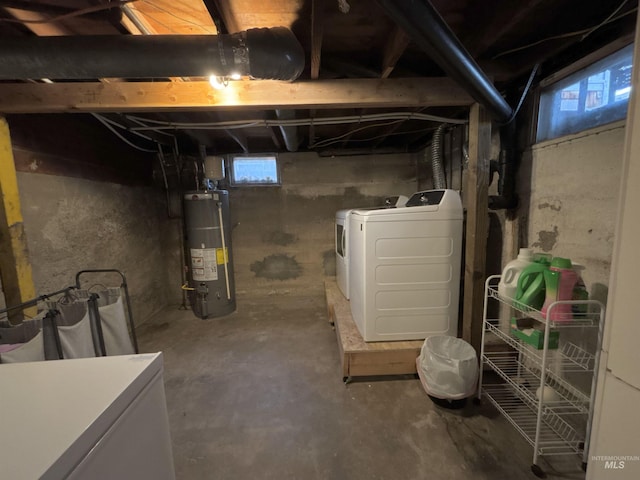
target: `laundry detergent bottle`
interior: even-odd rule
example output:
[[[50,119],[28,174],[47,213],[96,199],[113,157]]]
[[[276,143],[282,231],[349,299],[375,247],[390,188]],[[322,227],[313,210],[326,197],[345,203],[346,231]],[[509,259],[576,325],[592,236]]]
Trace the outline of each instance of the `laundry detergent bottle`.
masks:
[[[541,255],[534,257],[534,261],[526,267],[521,273],[518,279],[514,305],[518,308],[525,310],[531,309],[540,310],[544,303],[545,299],[545,283],[544,272],[548,270],[550,265],[549,256]]]
[[[520,248],[517,258],[507,263],[502,272],[500,280],[498,284],[498,293],[505,301],[510,302],[515,298],[517,287],[518,279],[521,273],[533,260],[533,253],[531,249],[527,248]],[[500,328],[507,332],[509,328],[509,322],[511,315],[511,308],[507,305],[501,303],[500,308]]]
[[[505,299],[514,299],[517,289],[518,279],[521,273],[527,266],[533,262],[533,253],[531,249],[527,248],[520,248],[517,258],[511,261],[504,267],[498,286],[498,293]]]
[[[550,309],[551,304],[557,301],[572,300],[573,296],[573,291],[578,279],[578,274],[572,267],[571,259],[556,257],[553,258],[549,269],[544,272],[546,295],[542,311],[543,316],[549,320],[556,322],[567,322],[572,320],[572,308],[571,304],[557,304]]]

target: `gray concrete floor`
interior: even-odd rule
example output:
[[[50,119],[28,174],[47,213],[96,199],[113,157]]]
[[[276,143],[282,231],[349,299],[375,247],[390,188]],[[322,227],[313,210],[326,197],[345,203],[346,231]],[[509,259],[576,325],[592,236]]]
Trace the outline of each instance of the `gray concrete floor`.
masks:
[[[324,296],[277,295],[254,297],[247,294],[238,297],[238,312],[223,318],[200,320],[189,311],[168,308],[138,329],[141,352],[164,351],[166,391],[177,479],[475,479],[536,479],[530,470],[532,450],[522,437],[489,405],[474,406],[471,402],[463,409],[455,411],[440,408],[431,402],[414,376],[357,379],[345,386],[342,381],[335,333],[327,321]],[[550,465],[543,459],[539,464],[554,478],[583,479],[578,458],[572,458]]]

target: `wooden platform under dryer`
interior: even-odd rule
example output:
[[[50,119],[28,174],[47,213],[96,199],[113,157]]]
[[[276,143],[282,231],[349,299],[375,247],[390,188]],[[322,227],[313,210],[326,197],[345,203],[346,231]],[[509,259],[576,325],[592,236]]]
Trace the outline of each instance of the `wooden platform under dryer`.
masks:
[[[359,376],[370,376],[416,374],[416,359],[424,342],[424,340],[383,342],[365,342],[359,332],[352,317],[349,302],[342,294],[334,280],[325,280],[325,290],[329,321],[334,324],[341,358],[343,380]]]

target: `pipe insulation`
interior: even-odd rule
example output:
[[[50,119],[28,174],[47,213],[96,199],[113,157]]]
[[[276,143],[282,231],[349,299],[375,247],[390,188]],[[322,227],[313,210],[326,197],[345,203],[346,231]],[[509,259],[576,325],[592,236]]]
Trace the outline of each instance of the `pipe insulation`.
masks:
[[[441,124],[436,129],[433,135],[430,152],[430,160],[432,168],[433,182],[433,189],[447,189],[446,180],[443,163],[442,152],[443,150],[442,145],[446,124]]]
[[[5,37],[0,40],[0,80],[40,79],[69,80],[105,78],[144,78],[229,76],[236,74],[257,79],[294,80],[302,73],[304,66],[304,51],[294,34],[285,27],[251,29],[228,35],[138,35],[23,37]]]
[[[452,78],[458,82],[478,102],[486,107],[501,122],[507,122],[512,117],[512,109],[457,38],[431,3],[427,0],[376,0],[385,11],[410,37],[419,46]]]

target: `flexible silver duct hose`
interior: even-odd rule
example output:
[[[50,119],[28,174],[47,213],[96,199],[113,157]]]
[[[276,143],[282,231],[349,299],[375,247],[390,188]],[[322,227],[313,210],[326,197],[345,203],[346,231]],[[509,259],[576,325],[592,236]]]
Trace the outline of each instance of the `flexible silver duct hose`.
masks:
[[[432,139],[430,155],[430,162],[432,167],[433,183],[434,189],[446,189],[446,179],[444,171],[442,156],[442,143],[446,126],[446,124],[440,124],[436,129],[433,135]]]

